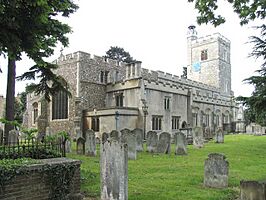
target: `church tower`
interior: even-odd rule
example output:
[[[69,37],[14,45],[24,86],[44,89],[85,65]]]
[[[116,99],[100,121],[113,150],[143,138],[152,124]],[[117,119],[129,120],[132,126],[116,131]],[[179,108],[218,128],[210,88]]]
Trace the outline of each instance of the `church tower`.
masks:
[[[187,78],[202,83],[219,88],[222,94],[230,96],[231,90],[231,74],[230,51],[230,41],[226,38],[221,35],[222,34],[217,33],[200,38],[197,37],[196,27],[192,25],[188,27],[187,47],[187,58],[188,62],[187,73]]]

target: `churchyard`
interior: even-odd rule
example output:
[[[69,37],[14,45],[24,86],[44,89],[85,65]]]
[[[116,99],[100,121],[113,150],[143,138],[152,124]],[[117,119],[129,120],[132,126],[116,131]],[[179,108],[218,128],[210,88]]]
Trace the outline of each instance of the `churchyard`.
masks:
[[[138,152],[136,160],[128,160],[128,200],[182,200],[186,199],[197,200],[226,200],[239,198],[240,190],[240,180],[266,180],[266,136],[236,135],[226,135],[224,139],[224,143],[217,143],[213,140],[208,143],[205,143],[203,148],[196,148],[192,145],[188,145],[187,151],[187,155],[175,155],[175,150],[176,146],[172,143],[170,154],[162,154],[145,152],[147,149],[144,143],[144,152]],[[82,160],[81,169],[81,189],[88,199],[100,199],[101,190],[100,177],[100,146],[97,145],[96,157],[90,157],[86,155],[78,155],[75,153],[76,143],[72,144],[73,149],[72,153],[67,154],[67,157]],[[210,153],[221,153],[225,155],[229,165],[228,187],[223,189],[217,189],[209,188],[204,186],[204,163]]]

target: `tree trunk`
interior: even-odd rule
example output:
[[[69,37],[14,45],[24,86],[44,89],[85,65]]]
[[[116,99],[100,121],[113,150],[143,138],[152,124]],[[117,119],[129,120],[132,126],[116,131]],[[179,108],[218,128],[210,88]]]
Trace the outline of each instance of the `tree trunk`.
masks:
[[[6,100],[6,120],[11,121],[15,120],[14,119],[14,112],[15,94],[15,87],[16,69],[15,60],[10,58],[8,58],[8,68],[7,81]],[[5,138],[4,143],[7,144],[8,144],[8,137],[9,131],[13,129],[13,126],[10,124],[5,124],[5,135],[4,133]]]

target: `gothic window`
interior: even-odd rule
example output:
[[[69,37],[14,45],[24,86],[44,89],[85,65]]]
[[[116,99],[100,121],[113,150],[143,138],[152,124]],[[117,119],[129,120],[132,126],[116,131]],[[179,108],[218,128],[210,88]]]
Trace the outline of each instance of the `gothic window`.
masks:
[[[116,103],[116,107],[123,107],[123,93],[119,93],[121,94],[117,94],[115,97]]]
[[[100,125],[99,118],[100,117],[93,117],[91,123],[92,123],[91,126],[93,131],[98,132],[99,130]]]
[[[179,129],[179,118],[181,118],[177,116],[173,116],[172,119],[172,130],[176,130]]]
[[[162,116],[152,116],[152,130],[162,130]]]
[[[164,100],[164,106],[165,110],[170,110],[170,98],[169,97],[165,97]]]
[[[207,60],[208,58],[208,53],[207,49],[203,50],[201,52],[201,61]]]
[[[210,125],[210,119],[209,114],[206,114],[206,126],[209,127]]]
[[[192,114],[193,118],[193,126],[197,126],[198,124],[198,113],[194,113]]]
[[[64,91],[59,91],[58,93],[53,96],[52,101],[52,119],[67,119],[68,117],[68,97],[66,92]]]
[[[101,71],[100,74],[100,83],[104,83],[104,71]]]
[[[38,103],[36,102],[34,103],[33,104],[33,124],[37,123],[36,122],[36,120],[38,116]]]
[[[100,74],[100,83],[107,83],[108,81],[108,77],[109,71],[101,71]]]
[[[104,80],[106,84],[108,81],[108,75],[109,71],[105,71],[105,80]]]
[[[220,116],[218,115],[216,115],[216,125],[219,126],[220,124]]]

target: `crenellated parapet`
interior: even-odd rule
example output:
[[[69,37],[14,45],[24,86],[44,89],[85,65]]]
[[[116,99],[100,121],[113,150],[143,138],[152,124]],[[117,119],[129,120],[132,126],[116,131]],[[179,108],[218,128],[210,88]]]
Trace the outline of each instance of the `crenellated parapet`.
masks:
[[[199,37],[196,39],[191,41],[191,44],[200,43],[209,42],[213,40],[219,40],[219,39],[224,41],[225,42],[229,44],[231,43],[230,40],[225,37],[219,33],[214,33],[214,34],[203,36],[205,37]]]

